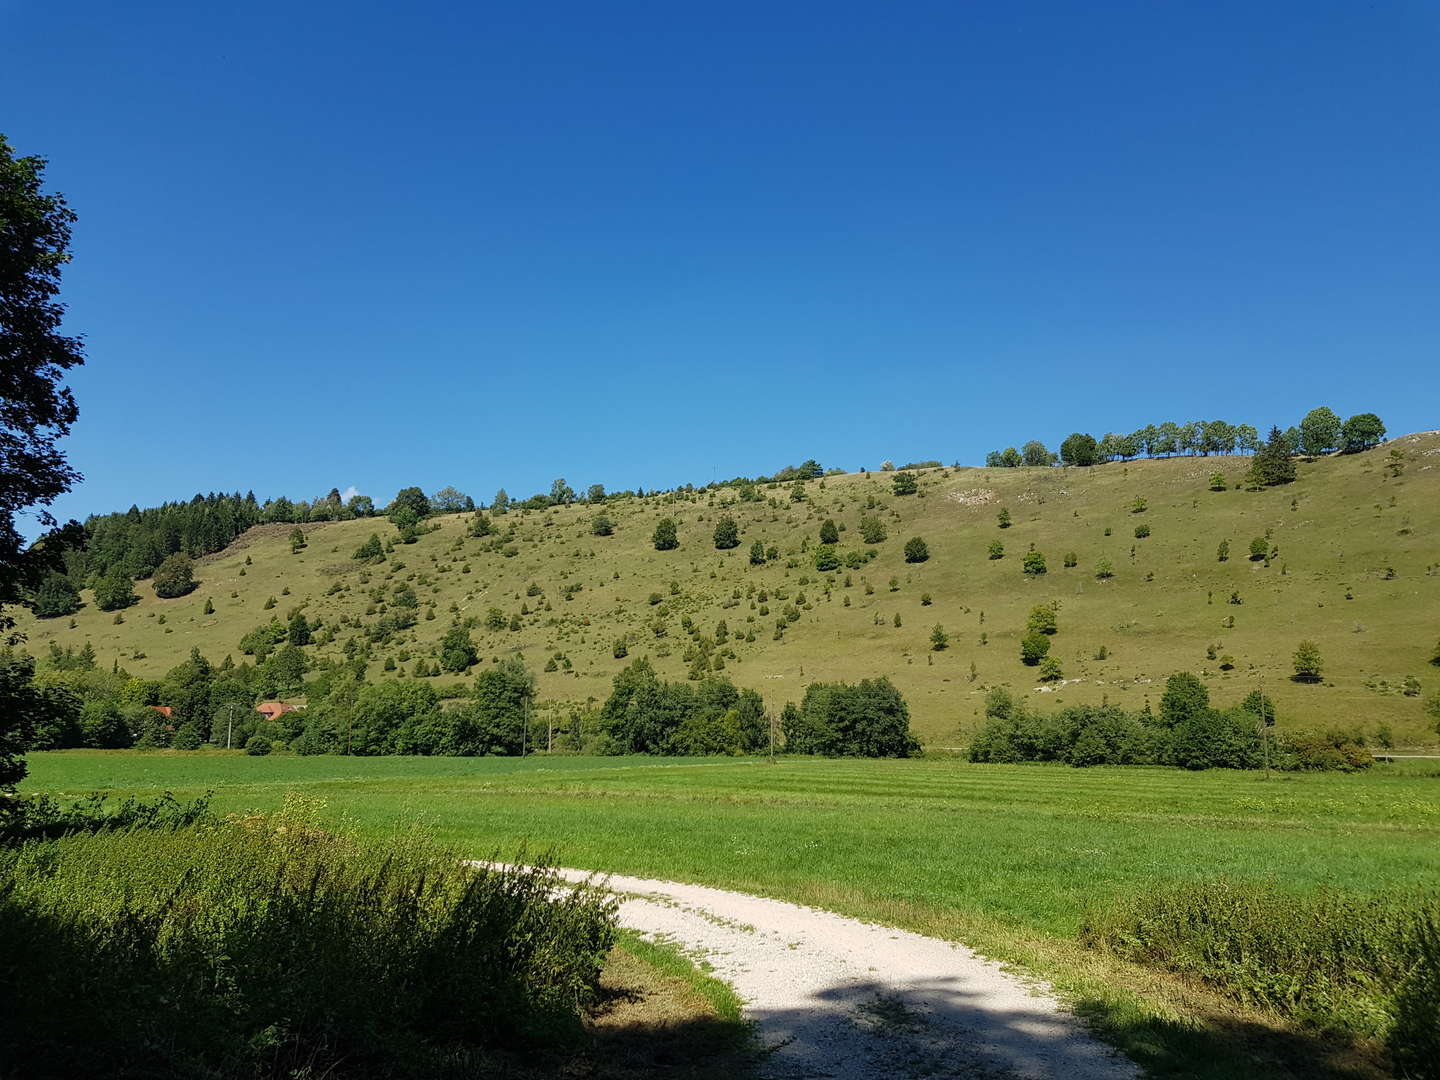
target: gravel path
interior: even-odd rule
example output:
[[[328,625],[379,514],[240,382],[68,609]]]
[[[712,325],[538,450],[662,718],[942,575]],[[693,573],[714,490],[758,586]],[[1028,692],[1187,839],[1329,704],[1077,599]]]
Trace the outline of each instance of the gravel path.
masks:
[[[716,976],[733,986],[769,1052],[761,1073],[775,1080],[862,1080],[917,1077],[1060,1078],[1067,1080],[1132,1080],[1140,1070],[1089,1034],[1041,985],[1024,982],[963,946],[780,901],[693,885],[611,875],[608,886],[623,897],[619,918],[623,926],[669,941],[712,966]],[[567,880],[584,881],[590,871],[560,870]]]

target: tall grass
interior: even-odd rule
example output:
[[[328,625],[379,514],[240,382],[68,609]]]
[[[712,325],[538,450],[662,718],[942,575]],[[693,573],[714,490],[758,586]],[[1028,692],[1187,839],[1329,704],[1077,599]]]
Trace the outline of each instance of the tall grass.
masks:
[[[203,821],[188,826],[75,834],[0,853],[0,1054],[17,1076],[235,1077],[317,1075],[338,1069],[346,1076],[442,1076],[476,1068],[490,1050],[554,1043],[578,1032],[579,1011],[595,999],[600,969],[614,937],[614,901],[592,886],[566,887],[546,868],[470,869],[417,833],[399,834],[382,846],[368,846],[314,827],[312,809],[293,799],[276,815]]]
[[[1440,1006],[1435,999],[1440,985],[1440,895],[1403,891],[1363,897],[1329,890],[1299,897],[1258,884],[1177,882],[1154,886],[1091,915],[1081,929],[1081,941],[1135,961],[1160,966],[1204,982],[1239,1000],[1274,1008],[1317,1030],[1344,1037],[1386,1040],[1410,1076],[1440,1077]]]

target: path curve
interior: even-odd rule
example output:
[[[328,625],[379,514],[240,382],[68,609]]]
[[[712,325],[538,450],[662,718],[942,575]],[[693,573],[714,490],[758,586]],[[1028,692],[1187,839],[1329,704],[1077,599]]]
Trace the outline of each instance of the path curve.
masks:
[[[1070,1080],[1134,1080],[1140,1069],[1098,1040],[1039,983],[1020,979],[965,946],[786,902],[695,885],[611,875],[607,885],[622,898],[618,921],[625,927],[669,941],[713,967],[714,974],[734,988],[769,1052],[761,1074],[775,1080],[862,1080],[916,1077],[1052,1078]],[[558,873],[571,883],[587,880],[594,872],[561,868]]]

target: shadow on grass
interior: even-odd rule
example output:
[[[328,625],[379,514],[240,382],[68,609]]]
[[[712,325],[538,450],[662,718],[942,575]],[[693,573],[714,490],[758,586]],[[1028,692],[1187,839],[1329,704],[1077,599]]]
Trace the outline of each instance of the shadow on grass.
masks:
[[[1213,1010],[1196,1014],[1192,1020],[1183,1022],[1138,1015],[1134,1011],[1107,1001],[1081,1000],[1073,1008],[1098,1034],[1122,1049],[1153,1076],[1190,1080],[1222,1080],[1242,1076],[1262,1076],[1270,1080],[1378,1080],[1391,1076],[1380,1050],[1341,1043],[1321,1036]]]

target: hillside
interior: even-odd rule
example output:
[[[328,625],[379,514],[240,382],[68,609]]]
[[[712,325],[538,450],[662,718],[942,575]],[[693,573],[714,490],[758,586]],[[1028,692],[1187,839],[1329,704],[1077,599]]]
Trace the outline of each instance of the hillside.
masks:
[[[615,499],[603,505],[615,533],[592,535],[595,506],[576,504],[495,517],[502,537],[471,538],[469,513],[432,519],[437,528],[368,567],[350,557],[372,532],[393,540],[397,529],[382,518],[305,525],[308,545],[292,555],[289,525],[258,526],[197,566],[198,589],[179,599],[158,600],[146,581],[120,623],[90,602],[72,618],[24,621],[32,652],[91,643],[101,663],[156,677],[197,648],[213,660],[245,660],[237,644],[253,628],[300,608],[322,631],[308,654],[341,659],[346,638],[362,639],[405,583],[419,597],[419,622],[387,643],[371,645],[370,678],[399,675],[438,655],[437,642],[456,618],[479,620],[471,632],[484,662],[519,652],[538,675],[541,698],[582,702],[607,695],[613,674],[636,657],[649,656],[663,677],[683,678],[691,668],[686,616],[711,640],[724,619],[729,640],[715,642],[725,675],[780,708],[813,681],[889,675],[910,700],[915,730],[930,745],[956,745],[978,723],[985,690],[1006,684],[1047,705],[1108,699],[1137,708],[1177,669],[1203,673],[1218,704],[1230,704],[1262,683],[1279,705],[1281,726],[1390,726],[1400,744],[1430,741],[1420,702],[1440,686],[1440,670],[1429,664],[1440,630],[1440,431],[1403,437],[1365,453],[1300,462],[1296,483],[1255,492],[1235,489],[1249,458],[1191,457],[1113,463],[1091,468],[934,468],[920,472],[917,495],[896,496],[888,473],[836,475],[805,482],[803,501],[793,501],[791,484],[764,485],[758,501],[741,501],[735,487]],[[1046,685],[1021,661],[1018,646],[1033,606],[1059,605],[1053,648],[1065,681]],[[816,572],[819,527],[829,517],[841,528],[838,554],[876,552],[861,568]],[[1303,637],[1316,641],[1326,664],[1322,683],[1293,683],[1291,655]],[[716,551],[711,532],[725,514],[740,526],[740,546]],[[679,549],[655,551],[651,532],[665,516],[678,522]],[[888,539],[869,546],[859,536],[862,513],[880,517]],[[1046,557],[1047,574],[1026,575],[1021,560],[1031,545]],[[916,535],[926,540],[929,560],[908,564],[902,549]],[[775,561],[751,566],[750,546],[756,540],[780,553]],[[1269,534],[1271,560],[1250,560],[1251,540]],[[933,652],[930,635],[938,623],[949,637],[949,648]],[[798,617],[777,637],[776,624],[792,604]],[[1407,675],[1421,680],[1421,697],[1401,692]],[[1230,489],[1209,491],[1209,477],[1225,472]],[[1400,476],[1386,466],[1394,448],[1404,455]],[[486,628],[491,608],[503,613],[505,629]],[[1096,577],[1102,559],[1113,565],[1113,578]],[[987,557],[994,540],[1003,541],[1004,558]],[[1216,547],[1228,539],[1231,556],[1219,562]],[[1011,527],[996,524],[1001,507],[1011,514]]]

